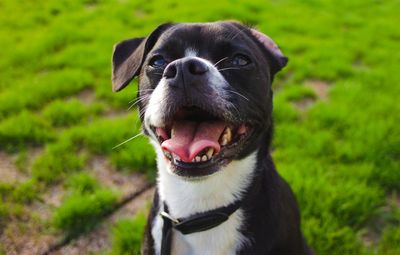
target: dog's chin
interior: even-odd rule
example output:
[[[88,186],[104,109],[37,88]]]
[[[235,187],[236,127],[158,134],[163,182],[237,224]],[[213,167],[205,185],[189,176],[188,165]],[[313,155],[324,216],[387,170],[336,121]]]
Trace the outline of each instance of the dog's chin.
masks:
[[[223,159],[219,160],[217,159],[213,159],[203,163],[187,163],[172,159],[166,158],[169,166],[168,169],[171,174],[181,177],[184,179],[192,181],[198,181],[203,180],[216,174],[224,167],[222,166],[229,164],[232,160]]]
[[[168,173],[169,174],[178,178],[184,181],[193,182],[205,181],[206,180],[220,173],[222,168],[221,166],[216,166],[211,169],[191,169],[189,170],[185,168],[183,169],[175,165],[170,162],[168,162],[168,166],[166,169]]]

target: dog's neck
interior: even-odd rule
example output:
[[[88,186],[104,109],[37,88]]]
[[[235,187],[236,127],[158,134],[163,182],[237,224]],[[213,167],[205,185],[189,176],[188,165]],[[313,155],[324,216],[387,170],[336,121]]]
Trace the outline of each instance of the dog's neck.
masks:
[[[219,207],[226,206],[242,198],[243,194],[251,183],[253,176],[256,163],[256,152],[254,152],[242,160],[237,161],[233,161],[215,174],[206,178],[199,180],[185,180],[177,176],[171,174],[168,170],[168,165],[162,153],[158,150],[158,189],[161,201],[165,202],[169,207],[170,213],[173,217],[180,218],[186,217],[195,213],[208,211]]]

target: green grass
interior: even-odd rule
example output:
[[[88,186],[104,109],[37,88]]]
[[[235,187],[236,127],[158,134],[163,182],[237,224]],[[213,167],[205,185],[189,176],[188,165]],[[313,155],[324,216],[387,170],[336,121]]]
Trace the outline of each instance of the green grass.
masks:
[[[0,95],[0,119],[2,119],[13,113],[16,113],[24,109],[39,109],[49,102],[59,97],[71,96],[85,88],[90,87],[91,73],[76,69],[65,68],[61,70],[54,70],[50,72],[38,73],[33,77],[25,76],[25,80],[21,79],[14,83],[12,88],[3,89]],[[57,87],[53,85],[57,83]]]
[[[110,254],[114,255],[135,254],[140,254],[140,248],[143,232],[146,222],[146,217],[144,213],[139,213],[132,219],[121,219],[117,222],[113,228],[112,233],[112,246]]]
[[[17,203],[27,203],[31,202],[37,198],[37,194],[39,187],[39,185],[33,180],[28,180],[28,181],[16,183],[8,183],[0,182],[0,198],[4,201],[9,201]]]
[[[22,219],[27,214],[23,203],[28,203],[33,201],[36,197],[36,193],[31,191],[36,188],[30,181],[26,181],[28,182],[17,184],[13,184],[0,182],[0,234],[2,234],[4,229],[6,229],[6,226],[10,219]]]
[[[70,140],[60,140],[58,143],[50,144],[46,147],[43,153],[38,157],[37,157],[33,163],[32,170],[32,176],[39,181],[48,184],[62,180],[70,174],[83,169],[87,160],[87,156],[83,153],[78,153],[78,151],[71,142]]]
[[[70,190],[71,193],[80,194],[86,194],[91,193],[101,187],[96,179],[96,178],[90,175],[86,172],[80,172],[69,176],[65,184],[66,188]]]
[[[98,225],[106,215],[112,211],[116,205],[118,196],[112,191],[100,187],[95,178],[85,173],[80,173],[70,177],[67,186],[68,195],[64,199],[62,205],[56,209],[53,215],[52,223],[54,227],[61,230],[66,233],[67,236],[72,237],[88,232]]]
[[[109,191],[105,190],[98,190],[92,194],[76,195],[72,195],[63,202],[62,206],[56,209],[54,213],[53,222],[55,227],[64,231],[70,236],[75,236],[89,231],[99,224],[104,216],[114,208],[116,201],[115,195]]]
[[[381,243],[380,242],[379,252],[383,254],[394,255],[398,254],[400,253],[400,249],[399,245],[400,241],[400,228],[398,227],[391,227],[387,229],[386,229],[383,236]]]
[[[303,86],[299,86],[299,84],[295,84],[291,85],[286,85],[284,90],[280,91],[280,95],[279,93],[280,98],[290,101],[297,101],[303,99],[316,99],[316,97],[317,97],[315,93],[311,88]]]
[[[3,228],[3,227],[6,223],[9,213],[9,211],[7,205],[4,203],[2,198],[0,198],[0,227]]]
[[[57,127],[67,127],[75,125],[83,122],[87,122],[97,114],[101,113],[103,106],[98,104],[94,104],[87,106],[79,100],[75,99],[73,99],[66,101],[60,100],[56,100],[46,106],[43,111],[43,116],[52,126]]]
[[[35,146],[42,145],[48,142],[54,138],[54,134],[50,127],[48,123],[40,118],[26,111],[25,111],[6,119],[0,123],[0,144],[2,144],[2,149],[12,152],[20,150],[24,148],[28,145]]]
[[[272,147],[274,160],[279,171],[294,189],[301,209],[303,229],[308,241],[318,254],[340,255],[345,254],[391,255],[398,254],[400,250],[398,205],[388,205],[388,197],[400,195],[400,107],[395,96],[400,95],[399,50],[400,32],[398,28],[400,4],[399,0],[381,1],[364,0],[282,1],[241,0],[203,1],[200,6],[197,1],[156,0],[120,1],[107,0],[97,1],[43,1],[39,2],[4,0],[0,2],[0,131],[0,150],[16,158],[17,168],[30,178],[12,184],[0,179],[0,225],[6,227],[10,219],[18,219],[34,201],[40,201],[53,185],[59,185],[68,193],[61,206],[51,211],[54,215],[53,224],[60,231],[74,235],[86,232],[95,226],[94,222],[111,209],[118,196],[106,189],[90,174],[89,161],[95,157],[104,157],[118,170],[124,173],[140,172],[154,181],[155,173],[154,152],[145,137],[139,137],[119,147],[114,147],[141,132],[136,109],[127,110],[137,93],[137,81],[119,93],[111,93],[110,64],[112,45],[126,38],[147,35],[159,24],[166,21],[182,21],[195,22],[234,19],[253,24],[273,38],[289,58],[289,64],[274,80],[274,109],[275,133]],[[117,224],[112,232],[113,240],[112,254],[121,254],[138,251],[140,235],[128,231],[135,228],[140,234],[144,221],[143,216]],[[313,81],[325,82],[329,87],[327,98],[321,99],[309,84]],[[364,235],[377,232],[378,237],[368,246],[364,239]],[[297,107],[303,102],[312,103],[301,109]]]
[[[40,187],[36,182],[35,180],[29,180],[27,181],[19,184],[15,186],[13,191],[11,194],[13,202],[14,201],[18,203],[28,203],[33,201],[38,198],[39,187]]]

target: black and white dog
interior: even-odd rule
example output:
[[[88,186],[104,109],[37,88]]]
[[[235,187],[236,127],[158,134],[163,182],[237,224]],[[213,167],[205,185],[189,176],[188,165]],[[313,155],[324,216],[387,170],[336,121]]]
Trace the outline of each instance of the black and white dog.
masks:
[[[149,217],[141,254],[168,255],[201,255],[252,254],[297,255],[312,254],[301,233],[299,213],[295,198],[289,186],[278,174],[272,161],[269,150],[273,128],[272,117],[272,93],[271,84],[276,73],[287,64],[287,59],[269,37],[253,29],[236,22],[217,22],[213,23],[161,24],[148,37],[129,39],[116,45],[113,54],[113,91],[120,91],[135,77],[139,76],[138,100],[143,132],[150,137],[158,156],[158,170],[157,189]]]

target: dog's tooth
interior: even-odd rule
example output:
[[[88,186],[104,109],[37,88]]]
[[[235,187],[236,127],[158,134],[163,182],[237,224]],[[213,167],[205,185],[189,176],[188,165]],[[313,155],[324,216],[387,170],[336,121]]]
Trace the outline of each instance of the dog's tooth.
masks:
[[[180,161],[181,160],[179,156],[173,153],[172,155],[174,159]]]
[[[201,159],[203,161],[207,161],[208,160],[207,155],[203,155]]]
[[[164,155],[168,158],[171,158],[172,157],[170,152],[165,150],[163,151]]]
[[[226,138],[228,142],[230,142],[232,138],[232,132],[230,127],[227,127],[225,130],[224,135]]]
[[[226,127],[220,139],[220,144],[223,146],[227,145],[231,140],[232,138],[232,131],[230,127]]]
[[[209,160],[210,158],[211,160],[212,155],[213,157],[214,149],[212,148],[210,148],[207,152],[206,154]]]
[[[196,156],[195,159],[196,162],[200,162],[201,161],[201,157],[200,156]]]

